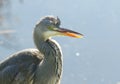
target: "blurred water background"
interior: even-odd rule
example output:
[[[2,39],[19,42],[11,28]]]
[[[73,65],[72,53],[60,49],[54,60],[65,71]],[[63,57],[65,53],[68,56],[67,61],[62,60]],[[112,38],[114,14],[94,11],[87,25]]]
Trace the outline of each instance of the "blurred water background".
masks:
[[[61,19],[62,23],[62,25],[60,26],[67,28],[75,30],[85,35],[86,36],[82,39],[77,39],[66,37],[57,37],[53,38],[56,39],[59,43],[61,45],[64,57],[63,74],[62,80],[61,84],[120,84],[120,0],[0,0],[0,61],[4,60],[7,57],[17,51],[22,50],[28,48],[33,48],[35,47],[33,41],[32,32],[35,24],[40,18],[41,17],[47,15],[53,15],[57,16]]]

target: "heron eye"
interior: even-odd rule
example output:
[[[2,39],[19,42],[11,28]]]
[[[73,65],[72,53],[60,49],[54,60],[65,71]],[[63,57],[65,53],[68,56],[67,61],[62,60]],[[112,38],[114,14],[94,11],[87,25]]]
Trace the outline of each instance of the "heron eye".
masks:
[[[50,30],[53,30],[55,28],[52,26],[48,26],[49,31]]]
[[[57,29],[53,24],[52,26],[48,26],[48,29],[53,31],[57,30]]]

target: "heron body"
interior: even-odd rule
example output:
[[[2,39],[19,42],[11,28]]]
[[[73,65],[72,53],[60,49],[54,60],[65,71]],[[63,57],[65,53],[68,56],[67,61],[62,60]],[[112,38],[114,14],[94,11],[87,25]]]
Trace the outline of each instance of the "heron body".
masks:
[[[60,47],[57,42],[51,39],[50,37],[58,35],[65,36],[69,36],[79,38],[83,37],[82,36],[82,34],[75,32],[71,30],[60,28],[60,21],[58,17],[50,16],[45,16],[47,17],[43,17],[36,25],[34,29],[33,38],[34,36],[34,42],[37,48],[35,49],[27,49],[16,53],[12,55],[8,58],[2,62],[0,64],[0,83],[3,84],[60,84],[61,75],[62,71],[62,53]]]

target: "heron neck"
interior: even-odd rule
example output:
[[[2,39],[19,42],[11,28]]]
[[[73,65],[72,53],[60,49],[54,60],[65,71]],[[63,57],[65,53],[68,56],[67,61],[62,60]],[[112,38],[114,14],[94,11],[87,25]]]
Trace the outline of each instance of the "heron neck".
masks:
[[[39,51],[43,54],[45,58],[50,58],[48,57],[52,58],[54,56],[60,55],[61,57],[61,53],[60,49],[61,51],[59,44],[53,40],[52,39],[48,39],[46,40],[43,36],[39,34],[34,32],[34,40],[35,44]]]
[[[39,71],[45,71],[43,72],[48,74],[43,74],[46,75],[42,77],[49,77],[50,79],[54,79],[55,76],[55,80],[56,82],[54,84],[58,84],[57,82],[59,82],[60,76],[61,78],[62,66],[62,58],[61,60],[62,53],[61,53],[59,45],[57,43],[50,39],[44,40],[44,38],[38,34],[36,33],[34,33],[34,40],[35,44],[39,51],[43,54],[44,58],[42,65],[42,68],[38,68],[37,75],[38,76],[42,76],[40,75],[44,73],[42,72]],[[39,83],[39,79],[40,78],[36,79]],[[48,84],[52,84],[53,83],[50,83]]]

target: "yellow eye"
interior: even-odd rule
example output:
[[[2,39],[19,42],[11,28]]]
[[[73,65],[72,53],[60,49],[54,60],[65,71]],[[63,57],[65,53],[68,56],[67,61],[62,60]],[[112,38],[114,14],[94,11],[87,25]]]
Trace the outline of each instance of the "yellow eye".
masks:
[[[59,29],[54,26],[48,26],[48,29],[53,31],[57,31],[55,30]]]
[[[55,28],[52,26],[48,26],[49,31],[50,30],[53,30]]]

